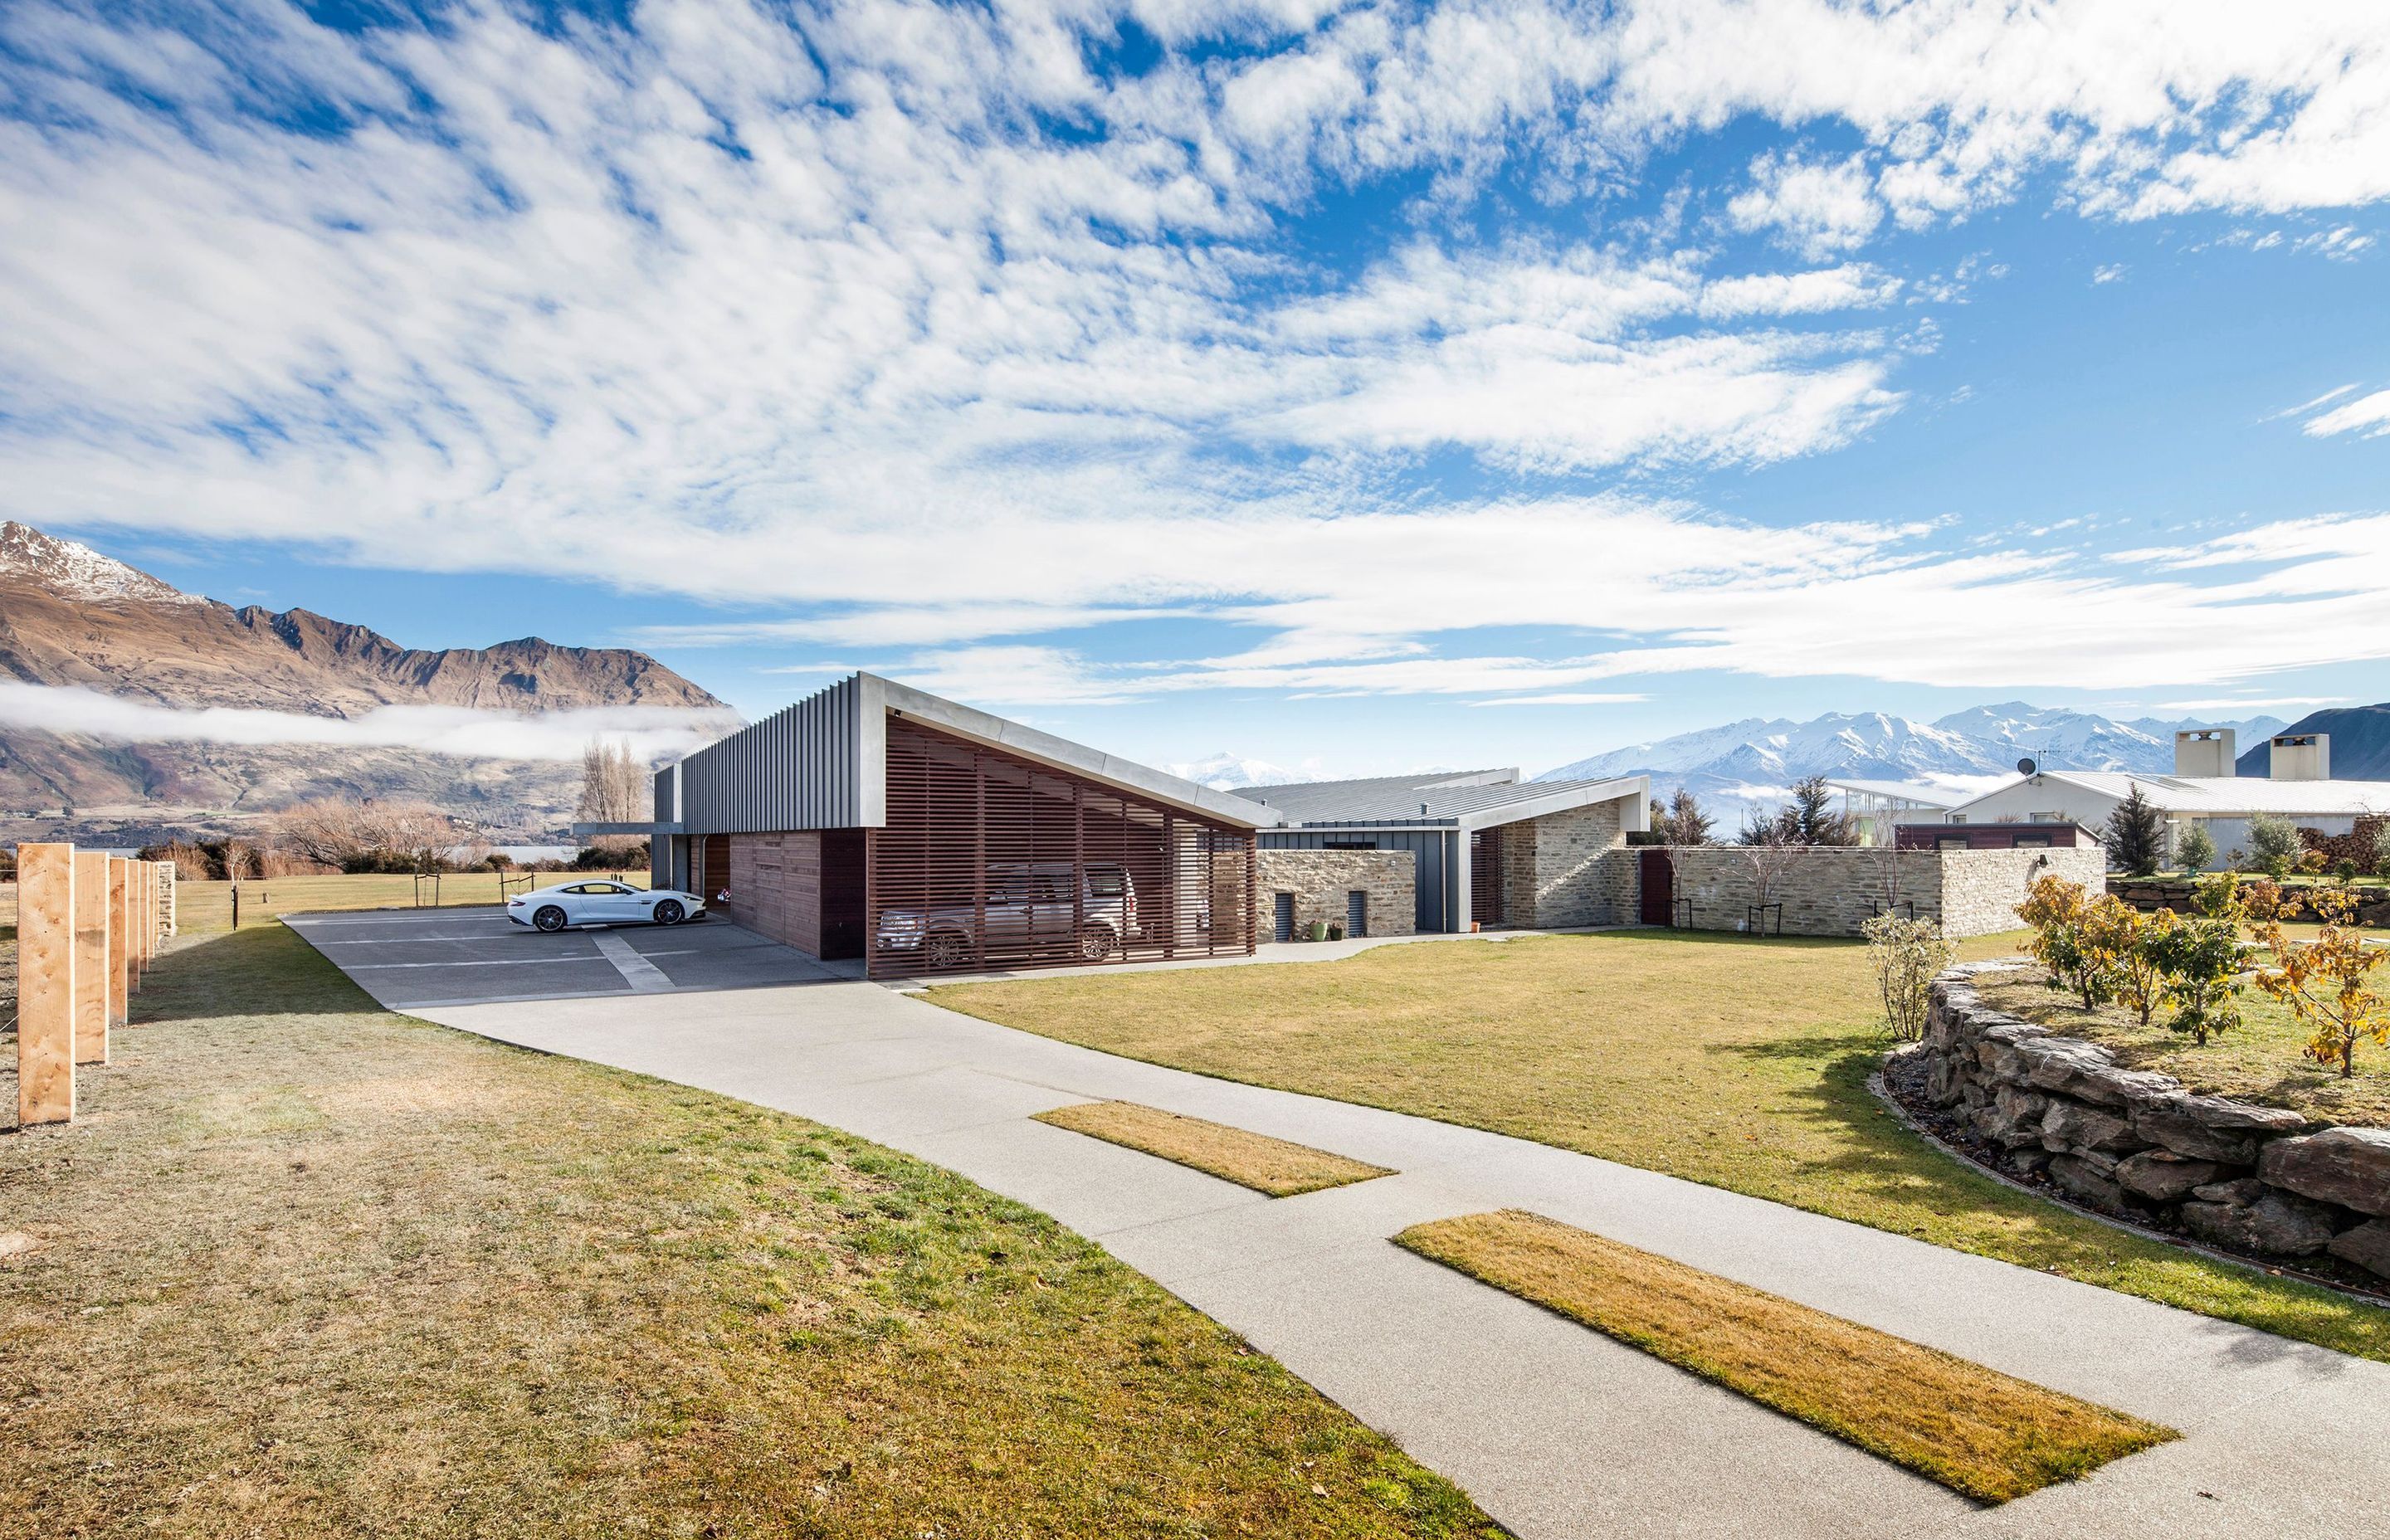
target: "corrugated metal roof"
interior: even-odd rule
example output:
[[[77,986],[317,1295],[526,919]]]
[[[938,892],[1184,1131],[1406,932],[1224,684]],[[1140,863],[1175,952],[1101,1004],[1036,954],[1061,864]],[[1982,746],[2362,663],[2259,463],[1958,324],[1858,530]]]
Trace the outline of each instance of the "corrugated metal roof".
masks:
[[[2138,784],[2144,797],[2166,812],[2204,815],[2269,813],[2284,815],[2347,815],[2390,811],[2390,782],[2343,780],[2280,780],[2257,777],[2188,777],[2168,775],[2044,770],[2038,774],[2045,778],[2068,782],[2122,800]],[[1960,810],[2020,784],[2024,776],[1960,805]]]
[[[1379,777],[1362,780],[1253,788],[1239,793],[1277,809],[1293,824],[1309,827],[1503,821],[1477,816],[1507,808],[1539,803],[1566,806],[1613,796],[1635,795],[1642,776],[1594,781],[1486,781],[1453,783],[1451,776],[1430,782],[1426,777]]]

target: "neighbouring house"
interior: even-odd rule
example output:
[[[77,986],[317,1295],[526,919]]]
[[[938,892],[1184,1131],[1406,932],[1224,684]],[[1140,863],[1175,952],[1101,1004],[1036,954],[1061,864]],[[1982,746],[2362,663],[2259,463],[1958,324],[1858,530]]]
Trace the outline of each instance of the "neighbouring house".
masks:
[[[1336,907],[1322,896],[1322,882],[1356,892],[1331,859],[1395,853],[1409,864],[1407,930],[1452,933],[1496,928],[1561,929],[1628,923],[1635,919],[1636,892],[1629,864],[1608,856],[1648,828],[1649,776],[1591,781],[1523,781],[1512,767],[1242,789],[1236,794],[1283,819],[1258,833],[1268,923],[1280,940],[1314,911]],[[1372,922],[1382,935],[1395,892],[1389,889],[1371,894]],[[1393,874],[1394,865],[1365,868]]]
[[[868,674],[856,674],[659,772],[654,781],[653,873],[656,881],[701,892],[737,923],[822,959],[864,957],[872,977],[897,977],[1001,968],[1250,954],[1257,937],[1256,830],[1281,821],[1273,809]]]
[[[1967,800],[1967,793],[1921,784],[1861,779],[1829,779],[1826,786],[1843,795],[1844,811],[1857,831],[1862,846],[1890,846],[1896,842],[1896,829],[1908,824],[1939,822],[1945,813]]]
[[[1905,824],[1894,829],[1895,846],[1902,851],[1941,850],[1947,851],[2103,847],[2101,834],[2078,825],[2056,823],[2003,823],[1984,825]]]
[[[2137,787],[2165,818],[2169,856],[2181,831],[2193,822],[2204,825],[2219,854],[2250,848],[2249,822],[2259,815],[2275,815],[2326,837],[2352,834],[2359,821],[2390,813],[2390,782],[2338,780],[2330,777],[2330,742],[2326,734],[2285,734],[2270,740],[2271,774],[2263,778],[2236,776],[2233,730],[2215,727],[2177,733],[2175,774],[2037,770],[1947,810],[1941,823],[1954,827],[2075,825],[2100,831]]]

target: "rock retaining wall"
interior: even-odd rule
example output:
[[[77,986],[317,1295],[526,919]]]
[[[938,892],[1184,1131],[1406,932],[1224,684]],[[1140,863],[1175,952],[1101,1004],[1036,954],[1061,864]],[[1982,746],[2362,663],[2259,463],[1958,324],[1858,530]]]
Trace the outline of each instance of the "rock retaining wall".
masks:
[[[2196,888],[2192,879],[2110,878],[2109,890],[2143,913],[2166,908],[2184,916],[2195,911]],[[2359,925],[2390,927],[2390,894],[2378,888],[2344,889],[2358,901],[2353,919]],[[2299,900],[2303,906],[2311,905],[2318,890],[2312,887],[2295,886],[2284,889],[2286,896]]]
[[[1976,964],[1956,968],[1934,981],[1925,1040],[1927,1096],[2005,1152],[2013,1171],[2044,1173],[2059,1188],[2096,1207],[2144,1213],[2209,1244],[2292,1260],[2328,1254],[2390,1279],[2390,1130],[2315,1124],[2293,1111],[2192,1094],[2168,1075],[2123,1069],[2106,1048],[2029,1023],[1985,1005],[1974,976],[2012,966]]]

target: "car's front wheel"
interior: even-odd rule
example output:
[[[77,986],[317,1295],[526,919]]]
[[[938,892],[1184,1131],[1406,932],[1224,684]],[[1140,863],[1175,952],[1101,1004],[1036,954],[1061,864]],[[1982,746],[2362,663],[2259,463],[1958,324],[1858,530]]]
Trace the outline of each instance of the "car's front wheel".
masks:
[[[678,925],[686,917],[685,907],[675,900],[667,899],[657,903],[652,911],[652,917],[656,923],[664,926]]]
[[[563,907],[554,905],[547,905],[538,909],[533,916],[533,925],[542,931],[552,932],[562,930],[567,923],[567,916]]]
[[[1114,935],[1109,928],[1099,925],[1090,925],[1083,930],[1080,940],[1080,949],[1083,960],[1089,962],[1100,962],[1111,954],[1116,944]]]
[[[970,960],[970,950],[966,938],[959,933],[952,931],[937,931],[929,936],[923,943],[923,961],[927,968],[936,969],[951,969],[962,966]]]

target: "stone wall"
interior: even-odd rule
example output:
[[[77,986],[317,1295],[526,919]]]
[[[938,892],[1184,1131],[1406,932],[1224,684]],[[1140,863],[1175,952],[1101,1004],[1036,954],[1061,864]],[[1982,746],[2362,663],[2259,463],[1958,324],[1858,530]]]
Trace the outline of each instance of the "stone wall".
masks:
[[[1501,826],[1505,923],[1514,926],[1556,929],[1614,925],[1632,921],[1636,888],[1622,824],[1623,802],[1613,800]]]
[[[2167,907],[2181,916],[2195,912],[2196,886],[2190,880],[2120,878],[2111,879],[2110,891],[2143,913]],[[2359,925],[2390,927],[2390,895],[2379,888],[2319,889],[2302,885],[2286,889],[2286,895],[2297,899],[2311,917],[2311,906],[2320,891],[2347,892],[2357,902],[2352,918]]]
[[[2350,832],[2328,833],[2314,828],[2301,827],[2296,830],[2305,849],[2322,851],[2329,860],[2335,863],[2345,859],[2354,863],[2359,871],[2371,871],[2375,858],[2376,841],[2382,830],[2390,825],[2390,815],[2358,815]]]
[[[1887,906],[1942,923],[1946,934],[1958,939],[2018,928],[2014,911],[2033,879],[2053,873],[2100,892],[2105,883],[2104,853],[2094,847],[2009,850],[1897,851],[1882,847],[1803,847],[1776,852],[1778,869],[1767,887],[1767,903],[1781,905],[1781,933],[1819,936],[1857,936],[1866,919]],[[1761,902],[1761,878],[1749,848],[1738,846],[1667,847],[1676,871],[1677,923],[1692,929],[1739,930],[1754,923],[1751,909]],[[1629,884],[1635,883],[1636,850],[1620,851]],[[1772,934],[1780,922],[1772,907],[1764,923]]]
[[[2098,1208],[2140,1213],[2208,1243],[2267,1256],[2305,1258],[2325,1253],[2390,1278],[2390,1130],[2311,1124],[2295,1112],[2192,1094],[2171,1076],[2121,1068],[2105,1048],[2028,1023],[1988,1007],[1974,985],[1977,973],[2013,966],[1978,963],[1952,969],[1935,981],[1925,1042],[1926,1095],[2000,1150],[2012,1172],[2044,1174],[2062,1190]]]
[[[1263,939],[1267,940],[1277,892],[1292,892],[1297,936],[1313,921],[1343,927],[1346,921],[1348,894],[1356,889],[1366,892],[1368,933],[1375,936],[1410,935],[1416,932],[1416,857],[1408,851],[1265,849],[1258,851],[1256,879]]]

